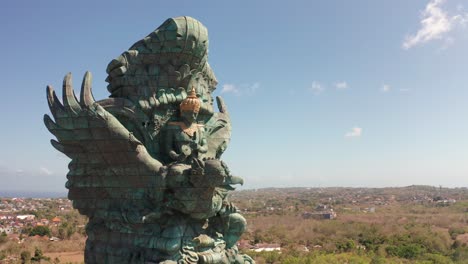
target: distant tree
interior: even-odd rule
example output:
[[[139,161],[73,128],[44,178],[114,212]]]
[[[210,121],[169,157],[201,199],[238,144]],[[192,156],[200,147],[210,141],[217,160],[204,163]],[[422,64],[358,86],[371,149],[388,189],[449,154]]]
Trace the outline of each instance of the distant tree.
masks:
[[[421,245],[417,244],[403,244],[395,246],[393,245],[387,247],[386,250],[388,255],[392,256],[396,256],[402,258],[410,259],[414,259],[425,253],[425,250]]]
[[[254,232],[254,242],[255,244],[263,242],[264,238],[261,230],[260,229],[256,229]]]
[[[349,252],[353,250],[356,246],[353,240],[348,239],[345,241],[338,241],[336,244],[336,248],[341,252]]]
[[[386,240],[385,236],[382,235],[378,230],[376,226],[372,225],[372,226],[363,232],[358,235],[358,243],[364,246],[368,249],[372,251],[374,251],[378,249],[380,245],[384,244]]]
[[[58,231],[59,238],[64,239],[68,239],[76,232],[76,228],[75,225],[71,224],[67,223],[69,222],[64,222],[59,226]]]
[[[2,232],[0,235],[0,244],[5,243],[8,239],[7,240],[7,236],[6,232]]]
[[[265,253],[265,261],[268,263],[274,263],[278,261],[280,257],[280,254],[278,252],[274,251],[270,252]]]
[[[30,231],[29,236],[33,236],[37,235],[42,236],[51,236],[51,233],[49,228],[45,226],[36,226]]]
[[[31,233],[32,229],[30,226],[26,226],[25,228],[24,226],[21,230],[20,234],[23,235],[21,234],[29,235]]]
[[[20,255],[21,263],[23,264],[27,264],[31,263],[31,253],[28,251],[22,251]]]
[[[464,245],[462,246],[460,246],[455,249],[453,254],[452,255],[452,259],[458,263],[464,263],[461,261],[466,261],[468,258],[468,246]]]
[[[465,232],[464,228],[456,227],[450,227],[448,231],[452,239],[455,240],[457,236],[465,233]]]
[[[36,247],[35,250],[34,256],[31,259],[32,262],[35,262],[40,263],[42,259],[43,260],[49,261],[50,259],[50,258],[43,255],[42,250]]]
[[[449,257],[438,254],[426,253],[419,259],[421,259],[428,262],[428,263],[447,264],[452,264],[453,262]]]
[[[370,264],[385,264],[387,263],[385,258],[378,256],[374,256],[372,259]]]

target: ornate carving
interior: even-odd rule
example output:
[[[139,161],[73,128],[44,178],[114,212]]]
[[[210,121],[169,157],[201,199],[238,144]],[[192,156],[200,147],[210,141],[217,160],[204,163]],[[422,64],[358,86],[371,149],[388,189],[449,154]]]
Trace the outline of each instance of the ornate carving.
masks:
[[[217,98],[219,113],[213,110],[211,95],[218,83],[207,61],[208,47],[208,36],[206,28],[198,21],[189,17],[170,18],[148,36],[134,44],[129,50],[110,62],[107,68],[110,98],[95,102],[91,89],[91,73],[85,73],[79,100],[75,96],[72,86],[71,74],[66,75],[63,85],[63,104],[59,101],[52,87],[47,86],[47,98],[53,119],[45,114],[44,123],[57,140],[51,140],[54,147],[71,158],[66,185],[74,207],[89,218],[85,256],[85,263],[254,263],[251,258],[238,252],[236,242],[247,227],[245,220],[227,199],[228,192],[234,189],[234,185],[243,183],[242,178],[231,175],[227,165],[219,159],[230,141],[231,127],[227,108],[221,98]]]

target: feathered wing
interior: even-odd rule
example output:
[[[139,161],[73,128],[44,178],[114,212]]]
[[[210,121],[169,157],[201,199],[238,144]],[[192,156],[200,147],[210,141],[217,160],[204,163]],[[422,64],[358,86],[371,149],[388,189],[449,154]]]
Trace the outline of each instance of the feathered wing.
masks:
[[[204,156],[208,158],[213,158],[220,159],[222,155],[226,149],[230,141],[231,135],[231,123],[230,116],[225,103],[223,99],[219,95],[216,99],[219,112],[215,112],[207,122],[205,128],[207,133],[208,151]]]
[[[159,161],[151,157],[142,143],[109,112],[94,100],[91,90],[91,75],[88,71],[84,77],[79,101],[75,96],[72,86],[71,74],[66,75],[63,84],[63,105],[58,99],[52,87],[47,86],[47,99],[54,121],[47,115],[43,117],[47,128],[57,139],[50,142],[58,150],[71,158],[66,186],[69,190],[68,196],[73,202],[75,208],[95,221],[101,219],[114,220],[121,223],[140,223],[143,216],[152,211],[157,211],[161,203],[164,190],[164,180],[159,171],[162,165]]]

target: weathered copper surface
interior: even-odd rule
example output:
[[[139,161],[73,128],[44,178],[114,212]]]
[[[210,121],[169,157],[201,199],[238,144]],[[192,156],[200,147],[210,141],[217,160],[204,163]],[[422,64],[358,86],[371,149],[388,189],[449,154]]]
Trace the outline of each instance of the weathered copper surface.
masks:
[[[44,115],[45,125],[58,140],[51,140],[54,147],[71,158],[66,185],[74,207],[89,218],[85,256],[85,263],[254,263],[250,257],[238,253],[236,243],[246,227],[246,221],[226,198],[233,185],[244,183],[240,177],[232,176],[227,166],[220,158],[230,140],[231,126],[228,112],[223,100],[217,96],[218,113],[214,111],[212,94],[218,82],[208,63],[208,30],[198,21],[189,17],[179,17],[166,20],[160,27],[109,63],[107,68],[110,98],[98,101],[94,99],[91,90],[91,73],[85,73],[79,100],[75,95],[72,86],[71,74],[66,74],[63,85],[63,102],[59,101],[52,87],[47,87],[47,98],[53,118]]]

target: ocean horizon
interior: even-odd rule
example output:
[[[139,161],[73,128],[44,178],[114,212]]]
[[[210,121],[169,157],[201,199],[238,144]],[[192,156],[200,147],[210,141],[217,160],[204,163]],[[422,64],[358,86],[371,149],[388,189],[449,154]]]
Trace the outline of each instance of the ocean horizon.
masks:
[[[0,190],[0,197],[3,198],[67,198],[67,191],[38,191],[18,190]]]

